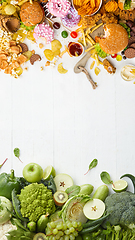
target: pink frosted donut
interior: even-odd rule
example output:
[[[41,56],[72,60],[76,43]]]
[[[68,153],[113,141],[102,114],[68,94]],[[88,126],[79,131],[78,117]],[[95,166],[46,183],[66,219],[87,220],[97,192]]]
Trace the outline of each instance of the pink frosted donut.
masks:
[[[71,6],[71,8],[69,10],[67,15],[61,18],[61,20],[64,26],[66,26],[71,28],[75,26],[79,23],[80,19],[80,15],[78,15],[76,10]]]
[[[44,22],[40,24],[37,24],[35,28],[34,29],[33,35],[36,41],[40,38],[40,37],[45,39],[46,43],[47,44],[51,42],[54,38],[54,32],[52,28],[47,24]]]
[[[71,4],[68,0],[49,0],[47,4],[48,9],[52,15],[56,16],[57,17],[62,17],[66,15],[67,15],[68,12],[70,8]]]

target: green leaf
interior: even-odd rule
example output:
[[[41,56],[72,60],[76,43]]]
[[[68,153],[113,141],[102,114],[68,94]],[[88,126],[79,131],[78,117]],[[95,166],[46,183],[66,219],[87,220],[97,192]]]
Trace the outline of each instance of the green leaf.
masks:
[[[72,196],[78,195],[78,194],[80,191],[80,186],[76,185],[74,185],[70,187],[65,190],[66,194],[67,193],[69,198],[74,197]]]
[[[98,162],[98,160],[97,159],[93,159],[91,163],[90,162],[89,167],[88,171],[83,175],[85,175],[93,168],[97,166]]]
[[[22,162],[20,158],[20,149],[19,148],[15,148],[14,151],[14,155]]]
[[[102,181],[106,184],[113,184],[113,182],[110,177],[109,173],[108,173],[104,171],[100,174],[100,176]]]

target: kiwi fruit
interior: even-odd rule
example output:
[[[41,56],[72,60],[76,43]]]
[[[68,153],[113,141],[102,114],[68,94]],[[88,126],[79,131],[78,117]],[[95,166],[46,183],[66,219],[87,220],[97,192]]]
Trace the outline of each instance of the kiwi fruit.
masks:
[[[46,240],[46,235],[43,233],[38,233],[34,236],[33,240]]]
[[[62,206],[68,199],[68,194],[66,192],[62,191],[56,191],[53,196],[55,204],[58,206]]]

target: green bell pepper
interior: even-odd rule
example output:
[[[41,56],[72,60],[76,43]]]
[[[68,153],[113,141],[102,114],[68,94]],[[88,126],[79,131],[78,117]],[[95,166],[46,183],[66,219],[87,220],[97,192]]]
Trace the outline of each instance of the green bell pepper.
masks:
[[[19,179],[20,178],[16,177],[15,178],[14,171],[15,170],[11,169],[11,174],[3,173],[0,174],[0,196],[3,196],[9,199],[10,200],[12,199],[11,194],[12,190],[15,189],[16,191],[16,193],[20,193],[21,188],[21,184]]]

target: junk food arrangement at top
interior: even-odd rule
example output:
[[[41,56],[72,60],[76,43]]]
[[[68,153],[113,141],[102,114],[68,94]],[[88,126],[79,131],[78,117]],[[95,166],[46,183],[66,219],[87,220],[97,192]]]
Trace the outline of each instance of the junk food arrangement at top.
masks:
[[[73,0],[72,2],[68,0],[1,0],[0,5],[0,70],[16,78],[22,74],[26,68],[28,60],[32,66],[37,61],[44,61],[42,70],[46,67],[56,67],[59,73],[66,74],[68,70],[63,67],[62,58],[64,54],[68,54],[70,58],[76,59],[88,53],[89,52],[93,61],[90,66],[90,69],[94,69],[96,75],[100,74],[100,66],[103,65],[104,69],[110,74],[114,74],[116,70],[115,66],[116,60],[119,61],[129,58],[130,59],[135,57],[135,25],[134,21],[135,17],[134,1],[110,0]],[[43,56],[33,49],[29,49],[28,44],[29,41],[35,44],[43,54]],[[132,79],[135,75],[135,70],[133,66],[132,73]],[[62,40],[59,40],[58,33],[60,34]],[[112,62],[115,57],[114,65]]]

